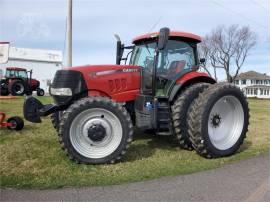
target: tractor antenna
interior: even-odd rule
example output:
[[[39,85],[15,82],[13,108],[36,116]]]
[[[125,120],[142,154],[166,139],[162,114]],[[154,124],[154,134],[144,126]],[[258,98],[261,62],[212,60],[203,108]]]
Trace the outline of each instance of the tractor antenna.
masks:
[[[155,27],[159,24],[162,19],[162,16],[160,16],[156,22],[151,28],[148,32],[149,33],[155,29]]]

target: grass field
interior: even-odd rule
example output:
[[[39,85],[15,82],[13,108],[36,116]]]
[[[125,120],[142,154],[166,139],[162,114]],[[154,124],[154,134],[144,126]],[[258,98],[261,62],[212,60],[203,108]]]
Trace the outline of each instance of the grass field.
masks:
[[[135,140],[120,164],[108,165],[78,165],[70,161],[60,148],[55,131],[51,125],[49,118],[44,119],[43,124],[33,124],[25,121],[25,128],[20,132],[15,132],[2,128],[0,132],[0,179],[1,187],[32,188],[52,188],[68,186],[91,186],[117,184],[129,182],[145,180],[166,176],[185,174],[218,167],[224,164],[264,153],[270,151],[270,100],[259,100],[253,99],[249,100],[251,117],[248,137],[238,153],[230,157],[211,160],[204,159],[194,152],[182,150],[178,147],[175,141],[172,137],[159,137],[152,135],[143,134],[137,130]],[[8,116],[17,115],[22,116],[22,108],[23,98],[13,100],[0,100],[0,111],[6,112]],[[50,98],[43,97],[42,102],[50,102]]]

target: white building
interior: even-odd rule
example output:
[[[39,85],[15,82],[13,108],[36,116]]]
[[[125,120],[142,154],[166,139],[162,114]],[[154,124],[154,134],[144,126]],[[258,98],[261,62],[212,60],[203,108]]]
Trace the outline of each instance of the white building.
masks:
[[[242,73],[238,75],[234,82],[234,84],[241,88],[246,95],[247,97],[251,97],[262,98],[270,99],[270,76],[266,74],[262,74],[254,71],[247,71],[249,72]]]
[[[38,49],[20,48],[16,47],[10,47],[9,49],[9,53],[8,62],[5,64],[0,64],[0,69],[5,72],[5,68],[8,67],[17,67],[24,68],[28,70],[33,70],[33,74],[32,77],[39,80],[40,82],[40,87],[44,89],[47,93],[48,91],[48,80],[52,80],[54,75],[56,71],[62,68],[62,61],[63,57],[61,51],[50,50]]]

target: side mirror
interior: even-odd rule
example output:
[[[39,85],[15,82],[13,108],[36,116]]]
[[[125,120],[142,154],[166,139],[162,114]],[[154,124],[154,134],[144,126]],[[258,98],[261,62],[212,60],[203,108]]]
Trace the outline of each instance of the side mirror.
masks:
[[[205,58],[200,58],[199,62],[201,63],[199,64],[205,63],[206,59],[205,61]]]
[[[169,28],[165,27],[163,28],[161,28],[159,33],[158,44],[158,50],[163,50],[165,48],[168,41],[170,32]]]
[[[120,65],[123,53],[123,45],[119,36],[120,35],[114,34],[115,37],[117,41],[116,54],[116,64],[119,65]]]

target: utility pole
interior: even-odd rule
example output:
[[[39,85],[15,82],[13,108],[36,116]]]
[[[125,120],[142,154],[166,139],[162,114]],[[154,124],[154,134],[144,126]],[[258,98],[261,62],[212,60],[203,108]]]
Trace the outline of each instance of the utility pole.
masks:
[[[67,19],[66,36],[67,37],[66,42],[66,55],[67,59],[66,64],[67,67],[71,67],[72,65],[72,0],[68,0],[68,8]]]

